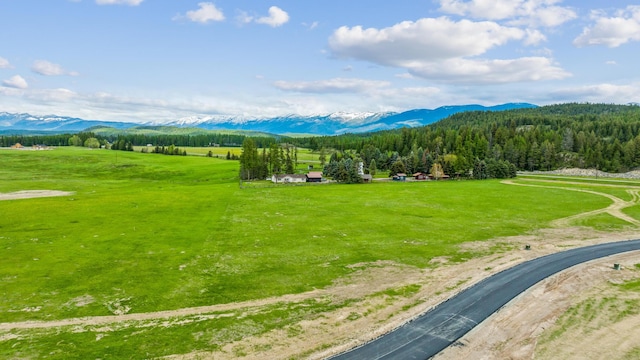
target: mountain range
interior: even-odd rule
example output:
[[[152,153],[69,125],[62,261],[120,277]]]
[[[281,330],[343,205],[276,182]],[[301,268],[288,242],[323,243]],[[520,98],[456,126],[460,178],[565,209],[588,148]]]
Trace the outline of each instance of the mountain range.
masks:
[[[139,123],[112,121],[90,120],[55,115],[37,116],[25,113],[14,113],[0,112],[0,134],[51,133],[74,133],[97,127],[109,127],[123,130],[140,127],[161,125],[182,128],[197,128],[209,130],[237,130],[256,131],[282,135],[302,134],[315,135],[336,135],[344,133],[360,133],[394,129],[404,127],[414,127],[427,125],[445,118],[453,114],[466,111],[499,111],[524,108],[538,107],[528,103],[509,103],[490,107],[478,105],[467,105],[445,106],[434,109],[416,109],[403,112],[363,113],[339,113],[311,116],[290,115],[270,118],[252,118],[221,116],[188,117],[165,123]]]

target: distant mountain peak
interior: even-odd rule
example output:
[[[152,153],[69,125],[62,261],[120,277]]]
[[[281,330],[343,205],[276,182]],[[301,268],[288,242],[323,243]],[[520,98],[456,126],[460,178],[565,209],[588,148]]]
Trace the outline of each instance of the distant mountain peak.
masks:
[[[293,114],[267,118],[239,116],[211,115],[197,115],[184,117],[168,123],[149,123],[145,124],[89,120],[55,115],[37,116],[25,113],[15,114],[0,111],[0,133],[10,133],[15,130],[26,131],[57,132],[78,132],[96,126],[107,126],[119,129],[124,129],[142,125],[185,127],[195,127],[210,130],[249,130],[277,134],[302,134],[333,135],[345,133],[359,133],[394,129],[404,127],[414,127],[428,125],[459,112],[470,111],[498,111],[523,108],[530,108],[538,106],[526,103],[510,103],[487,107],[475,104],[469,105],[448,105],[433,109],[414,109],[402,112],[352,112],[344,111],[321,115],[310,115],[304,116]]]

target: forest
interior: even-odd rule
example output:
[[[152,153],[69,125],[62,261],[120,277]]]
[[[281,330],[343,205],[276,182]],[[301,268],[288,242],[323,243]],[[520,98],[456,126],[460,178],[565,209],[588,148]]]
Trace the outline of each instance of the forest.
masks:
[[[294,140],[296,145],[316,150],[331,149],[358,154],[368,168],[374,159],[378,169],[389,169],[399,157],[406,165],[408,172],[428,170],[432,162],[441,164],[447,174],[472,175],[475,168],[501,162],[514,165],[517,170],[550,170],[567,167],[594,168],[609,172],[624,172],[640,167],[640,106],[579,103],[571,103],[534,108],[494,112],[469,112],[459,113],[428,126],[365,134],[348,134],[330,137],[312,137]]]

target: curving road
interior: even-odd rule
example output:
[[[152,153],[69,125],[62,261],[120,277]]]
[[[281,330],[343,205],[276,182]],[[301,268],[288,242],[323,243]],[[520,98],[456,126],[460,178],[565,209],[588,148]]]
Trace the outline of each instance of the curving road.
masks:
[[[393,331],[373,341],[351,350],[333,357],[330,359],[360,359],[364,360],[381,359],[429,359],[450,345],[522,292],[544,279],[556,273],[578,264],[611,255],[640,249],[640,240],[631,240],[583,247],[549,255],[525,262],[496,274],[468,288],[446,301]]]

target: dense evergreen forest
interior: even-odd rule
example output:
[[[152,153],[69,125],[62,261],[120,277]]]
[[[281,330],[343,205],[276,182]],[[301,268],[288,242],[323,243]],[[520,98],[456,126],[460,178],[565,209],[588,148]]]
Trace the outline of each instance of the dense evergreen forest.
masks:
[[[402,160],[408,171],[429,171],[431,163],[440,163],[447,174],[469,176],[476,169],[502,162],[508,166],[513,165],[519,170],[549,170],[566,167],[595,168],[610,172],[623,172],[640,167],[640,106],[633,105],[585,104],[571,103],[528,109],[523,109],[495,112],[469,112],[459,113],[429,126],[365,134],[348,134],[330,137],[314,137],[294,140],[295,145],[316,150],[327,149],[336,149],[342,152],[353,152],[365,162],[365,167],[369,167],[373,159],[378,169],[389,169],[398,159]]]

